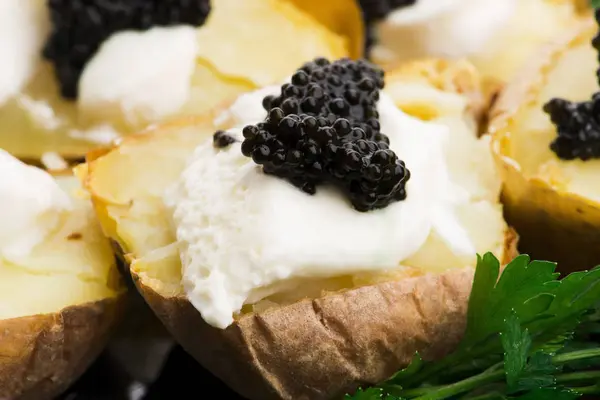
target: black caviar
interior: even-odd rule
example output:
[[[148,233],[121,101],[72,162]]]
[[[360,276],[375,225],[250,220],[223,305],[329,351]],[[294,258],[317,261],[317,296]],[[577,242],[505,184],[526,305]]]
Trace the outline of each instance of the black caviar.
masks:
[[[576,159],[587,160],[595,158],[600,158],[600,93],[595,93],[591,101],[581,102],[573,102],[562,99],[553,99],[544,105],[543,110],[548,113],[552,121],[556,126],[558,135],[550,146],[551,150],[560,158],[564,160],[571,160]]]
[[[376,41],[374,30],[374,23],[383,19],[394,10],[403,7],[411,6],[417,3],[417,0],[359,0],[359,4],[362,10],[366,33],[366,40],[365,47],[367,54]]]
[[[62,96],[68,99],[75,99],[78,94],[78,83],[84,67],[96,52],[102,43],[114,33],[125,30],[147,30],[155,26],[170,26],[180,24],[200,26],[204,23],[211,9],[210,0],[48,0],[52,24],[52,30],[43,52],[44,57],[53,63],[56,75],[59,82]]]
[[[216,148],[225,148],[234,143],[237,141],[234,137],[226,133],[225,131],[220,130],[216,132],[215,132],[213,136],[213,146]]]
[[[389,147],[389,138],[381,132],[376,106],[379,98],[379,90],[383,88],[383,71],[365,61],[352,61],[344,59],[331,63],[324,59],[317,59],[300,68],[292,77],[291,83],[283,85],[280,97],[265,97],[263,104],[268,113],[266,120],[255,125],[246,126],[243,131],[242,153],[263,167],[264,172],[286,179],[307,193],[314,194],[319,184],[326,182],[333,184],[343,191],[357,210],[367,211],[383,207],[406,198],[405,186],[410,177],[410,173],[403,163]]]
[[[596,92],[590,100],[582,102],[574,102],[558,98],[551,99],[542,109],[549,115],[552,122],[557,127],[557,136],[549,147],[560,159],[567,160],[579,159],[583,161],[600,158],[600,92]],[[598,59],[600,63],[600,32],[592,39],[592,45],[598,52]],[[600,26],[600,9],[596,9],[595,14],[596,21]],[[596,73],[600,83],[600,68]]]
[[[379,97],[379,90],[384,87],[384,74],[382,70],[363,60],[355,61],[345,58],[332,63],[325,59],[319,58],[302,66],[291,78],[291,82],[282,86],[280,96],[267,96],[262,103],[267,112],[274,108],[280,108],[286,115],[293,114],[302,114],[325,117],[331,124],[338,118],[345,118],[351,122],[352,127],[361,127],[365,132],[369,140],[379,131],[377,104]]]

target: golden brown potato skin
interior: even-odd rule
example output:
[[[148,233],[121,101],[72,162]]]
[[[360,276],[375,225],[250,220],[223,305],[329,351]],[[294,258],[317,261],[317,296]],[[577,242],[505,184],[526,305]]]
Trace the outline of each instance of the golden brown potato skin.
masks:
[[[378,383],[409,363],[417,350],[427,360],[441,358],[458,343],[462,336],[474,269],[450,271],[440,275],[429,275],[353,289],[316,299],[307,299],[293,304],[243,316],[225,330],[213,328],[204,322],[200,314],[184,296],[164,298],[148,286],[132,271],[137,288],[150,306],[178,342],[201,364],[242,395],[253,400],[325,400],[339,397],[354,390],[360,386]],[[517,235],[511,229],[506,236],[505,263],[516,256]]]
[[[39,400],[51,399],[62,392],[83,373],[104,347],[115,323],[118,319],[121,307],[122,297],[69,307],[58,313],[30,316],[0,321],[0,399]]]
[[[502,198],[507,222],[518,231],[521,250],[536,259],[545,259],[557,262],[559,270],[566,273],[578,270],[589,269],[600,264],[600,204],[568,192],[563,192],[550,186],[547,182],[541,179],[528,177],[523,174],[517,162],[508,155],[510,151],[512,125],[521,106],[527,105],[543,83],[541,77],[567,49],[577,44],[589,41],[598,29],[591,20],[583,24],[540,52],[539,57],[504,91],[491,111],[489,130],[493,138],[493,146],[496,162],[503,178],[503,189]]]

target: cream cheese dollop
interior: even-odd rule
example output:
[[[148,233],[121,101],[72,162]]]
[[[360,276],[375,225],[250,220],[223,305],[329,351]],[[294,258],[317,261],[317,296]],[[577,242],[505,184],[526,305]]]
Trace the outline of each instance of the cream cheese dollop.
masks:
[[[263,120],[267,114],[260,105],[265,95],[278,93],[279,87],[275,86],[241,96],[228,112],[241,124],[227,132],[239,140],[225,149],[214,149],[211,139],[197,148],[179,179],[165,194],[165,205],[171,211],[182,262],[182,283],[188,299],[200,312],[206,322],[223,329],[233,322],[233,315],[245,305],[290,288],[290,282],[304,278],[324,278],[363,272],[394,269],[423,246],[432,230],[436,230],[454,250],[473,256],[475,251],[470,239],[452,214],[451,204],[456,195],[445,164],[444,147],[450,131],[445,126],[421,121],[404,114],[385,93],[381,94],[378,106],[382,131],[389,136],[392,148],[411,170],[411,178],[407,185],[408,198],[385,208],[364,213],[356,211],[339,191],[325,185],[318,187],[316,195],[308,195],[280,178],[267,175],[250,159],[241,154],[242,126]]]
[[[98,51],[85,67],[80,80],[79,87],[78,106],[83,115],[91,119],[104,120],[124,119],[132,124],[154,122],[177,112],[188,100],[191,90],[191,80],[195,69],[198,50],[197,31],[193,26],[180,25],[172,27],[155,27],[143,32],[127,31],[116,33],[104,42]]]
[[[49,30],[49,16],[45,0],[1,0],[0,5],[0,57],[3,61],[0,65],[0,107],[4,104],[7,100],[19,93],[28,82],[40,62],[42,49]]]
[[[497,32],[503,29],[516,11],[517,0],[418,0],[415,5],[398,9],[389,14],[386,18],[375,25],[375,32],[378,44],[372,50],[374,59],[391,61],[430,56],[458,58],[467,57],[485,50],[487,44]]]
[[[2,204],[0,211],[0,258],[17,264],[22,258],[27,256],[37,244],[41,243],[58,225],[64,213],[72,209],[72,203],[70,197],[63,191],[49,174],[38,168],[24,164],[0,148],[0,197]]]

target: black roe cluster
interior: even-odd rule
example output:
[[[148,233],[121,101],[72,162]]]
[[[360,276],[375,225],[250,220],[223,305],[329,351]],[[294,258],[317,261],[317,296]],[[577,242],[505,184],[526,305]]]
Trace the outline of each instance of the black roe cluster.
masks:
[[[365,46],[367,53],[376,41],[374,34],[374,23],[383,19],[391,12],[399,8],[409,6],[416,4],[417,0],[358,0],[363,14],[363,19],[365,23],[366,33],[366,41]]]
[[[317,185],[327,182],[340,188],[358,211],[367,211],[383,207],[406,198],[405,186],[411,175],[405,165],[389,147],[389,138],[380,131],[379,116],[376,108],[380,89],[384,87],[383,71],[363,60],[357,61],[342,59],[331,63],[324,59],[317,59],[304,65],[292,76],[291,83],[282,86],[280,96],[264,98],[263,105],[269,114],[264,122],[247,126],[243,130],[244,140],[241,147],[243,154],[262,166],[265,173],[284,178],[305,192],[311,194],[316,193]]]
[[[68,99],[75,99],[78,94],[78,83],[84,67],[105,40],[114,33],[125,30],[145,31],[155,26],[170,26],[178,24],[201,26],[205,21],[211,9],[210,0],[48,0],[52,24],[52,30],[43,52],[43,56],[53,63],[60,86],[62,96]]]
[[[566,160],[572,160],[576,159],[587,160],[595,158],[600,158],[600,93],[595,93],[591,101],[581,102],[572,102],[562,99],[553,99],[544,105],[544,111],[550,116],[551,120],[556,127],[558,135],[550,146],[551,150],[561,159]]]
[[[552,122],[557,127],[557,136],[550,146],[551,150],[561,159],[566,160],[579,159],[583,161],[600,158],[600,92],[596,92],[590,101],[580,102],[572,102],[564,99],[554,98],[544,105],[543,110],[549,115]],[[598,59],[600,63],[600,31],[591,42],[593,46],[598,52]],[[595,15],[596,20],[600,26],[600,9],[596,9]],[[600,68],[597,72],[598,81],[600,82]]]

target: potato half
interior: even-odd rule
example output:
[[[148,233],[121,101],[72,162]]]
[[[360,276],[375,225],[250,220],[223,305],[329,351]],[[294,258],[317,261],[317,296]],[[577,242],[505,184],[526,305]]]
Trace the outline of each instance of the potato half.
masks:
[[[284,79],[302,62],[319,56],[337,58],[345,56],[360,57],[362,53],[362,25],[360,11],[353,0],[330,0],[323,2],[299,0],[213,0],[211,13],[205,24],[198,29],[199,52],[196,67],[190,83],[192,87],[188,101],[172,118],[200,114],[247,91]],[[111,130],[102,129],[102,125],[113,125],[118,133],[124,135],[139,131],[144,125],[158,121],[139,121],[133,124],[119,117],[102,115],[83,115],[74,101],[66,101],[60,95],[52,66],[47,62],[41,62],[38,69],[23,92],[0,108],[0,147],[20,158],[37,160],[45,151],[59,152],[65,158],[83,158],[86,152],[94,148],[109,145],[112,138]]]
[[[240,393],[251,399],[328,399],[365,384],[378,382],[408,363],[417,349],[428,359],[440,357],[459,341],[464,327],[464,320],[474,269],[458,264],[433,234],[417,255],[406,261],[407,269],[398,272],[341,277],[318,282],[304,293],[287,296],[276,296],[246,307],[233,324],[224,330],[209,327],[186,298],[181,283],[181,264],[173,230],[162,202],[162,195],[167,185],[177,179],[193,149],[215,131],[215,114],[163,125],[146,135],[128,138],[112,150],[91,154],[87,163],[78,168],[78,174],[91,194],[105,233],[119,244],[131,264],[130,269],[139,290],[151,307],[178,341],[202,364]],[[500,180],[495,173],[487,139],[477,141],[475,114],[480,83],[476,71],[470,64],[430,60],[388,74],[386,90],[405,111],[421,118],[451,125],[455,144],[448,161],[457,179],[472,190],[472,202],[460,212],[460,219],[471,233],[478,251],[492,250],[506,261],[514,256],[516,237],[506,226],[498,199]],[[464,157],[463,145],[468,145],[471,157]],[[220,123],[230,126],[231,122],[219,117]]]
[[[492,95],[502,88],[527,61],[531,53],[569,28],[573,26],[590,13],[589,0],[518,0],[516,4],[516,8],[511,17],[504,26],[491,36],[484,48],[473,54],[465,54],[478,69],[484,78],[484,88],[486,93]],[[373,61],[381,65],[388,66],[403,62],[415,57],[432,56],[444,56],[444,54],[434,54],[428,53],[430,46],[425,46],[419,36],[428,34],[425,26],[419,31],[409,24],[405,30],[398,28],[381,28],[382,41],[398,40],[403,35],[403,39],[408,43],[401,56],[389,50],[383,52],[373,51]],[[416,49],[410,46],[421,46]],[[410,42],[421,43],[411,45]],[[481,17],[478,15],[471,18]]]
[[[591,98],[592,93],[599,89],[596,79],[597,55],[591,44],[591,39],[598,29],[591,19],[543,50],[525,72],[505,90],[491,114],[490,131],[493,136],[493,148],[497,163],[502,172],[504,184],[503,197],[507,219],[520,235],[523,250],[535,258],[550,259],[566,270],[584,269],[600,264],[600,187],[596,181],[600,172],[600,162],[596,160],[562,162],[550,149],[550,143],[556,136],[556,129],[542,109],[543,105],[554,96],[574,101],[583,101]]]
[[[88,196],[75,191],[82,191],[76,177],[64,175],[56,178],[61,187],[73,193],[75,207],[46,240],[35,247],[27,259],[17,265],[0,260],[0,399],[51,399],[67,388],[89,365],[104,347],[120,313],[124,291],[109,242],[103,235],[96,219]]]

